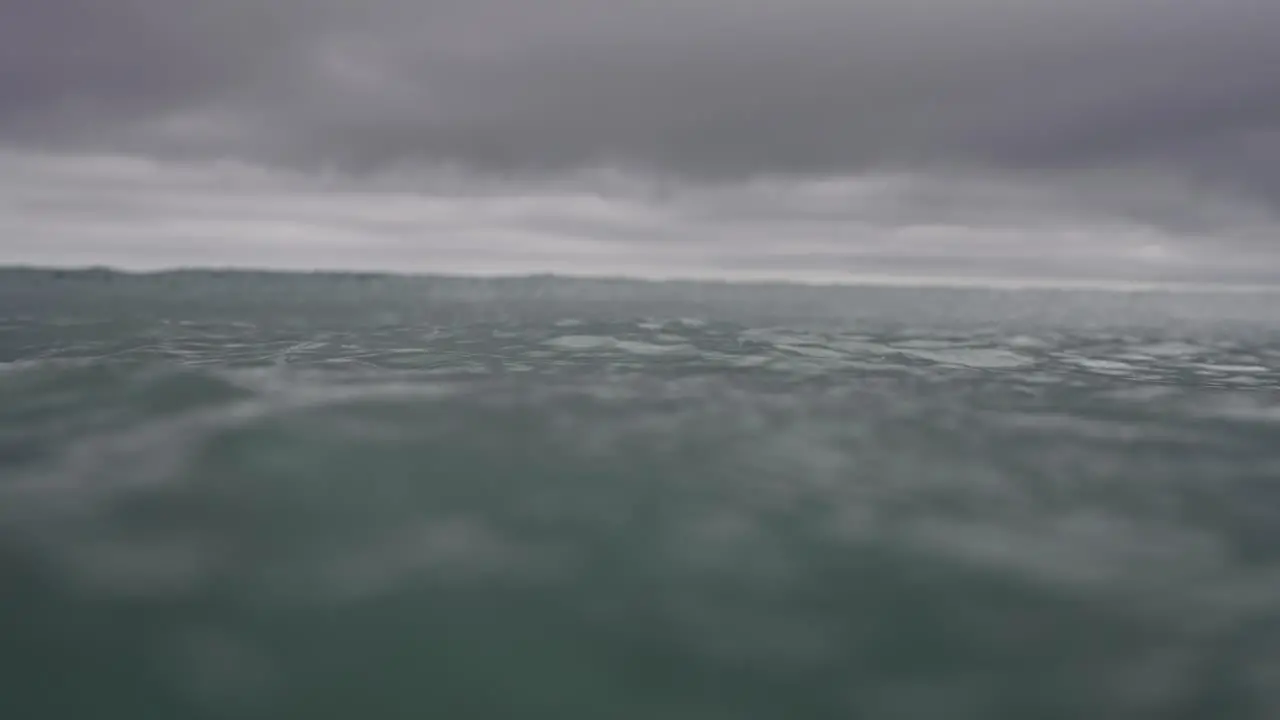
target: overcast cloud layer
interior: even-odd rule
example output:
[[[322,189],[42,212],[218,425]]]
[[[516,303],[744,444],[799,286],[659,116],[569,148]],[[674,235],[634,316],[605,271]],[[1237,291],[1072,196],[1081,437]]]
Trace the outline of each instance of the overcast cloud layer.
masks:
[[[1280,276],[1274,221],[1280,208],[1280,2],[1261,0],[665,0],[0,0],[0,205],[0,262],[104,262],[110,264],[316,264],[343,237],[327,265],[441,268],[460,241],[477,271],[510,268],[622,271],[631,268],[809,271],[1132,276]],[[122,186],[114,173],[140,173],[149,179]],[[298,237],[277,245],[282,222]]]

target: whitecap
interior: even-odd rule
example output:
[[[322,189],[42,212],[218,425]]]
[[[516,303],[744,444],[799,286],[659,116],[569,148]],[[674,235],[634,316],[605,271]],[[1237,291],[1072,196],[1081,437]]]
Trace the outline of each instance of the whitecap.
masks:
[[[989,369],[1024,367],[1036,363],[1033,358],[1008,350],[972,348],[958,348],[953,350],[935,351],[904,349],[900,352],[909,356],[932,361],[940,364]]]
[[[1266,373],[1271,370],[1267,367],[1255,365],[1232,365],[1226,364],[1192,363],[1191,367],[1215,373],[1248,375]]]
[[[1163,342],[1154,344],[1142,345],[1131,348],[1131,352],[1158,357],[1173,357],[1202,354],[1209,352],[1206,348],[1181,342]]]
[[[811,358],[824,359],[842,359],[846,357],[846,353],[830,347],[807,345],[779,344],[774,346],[779,350],[798,355]]]
[[[543,344],[561,349],[578,351],[595,350],[605,350],[614,349],[618,341],[614,338],[604,336],[571,335],[562,336],[546,340]]]
[[[1095,372],[1102,374],[1116,374],[1127,375],[1138,370],[1134,366],[1128,363],[1115,360],[1111,360],[1084,358],[1076,358],[1066,358],[1066,361]]]
[[[696,351],[692,346],[686,344],[668,345],[663,345],[638,341],[615,341],[615,346],[618,350],[634,354],[647,356],[677,354],[686,353]]]

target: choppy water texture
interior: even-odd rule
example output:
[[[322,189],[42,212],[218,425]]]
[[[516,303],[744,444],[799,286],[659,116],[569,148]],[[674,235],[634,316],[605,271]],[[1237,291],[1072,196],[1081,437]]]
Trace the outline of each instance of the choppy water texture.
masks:
[[[144,277],[14,271],[0,274],[0,701],[8,718],[615,718],[625,719],[868,718],[1280,718],[1280,295],[745,287],[535,279],[496,281],[193,273]]]

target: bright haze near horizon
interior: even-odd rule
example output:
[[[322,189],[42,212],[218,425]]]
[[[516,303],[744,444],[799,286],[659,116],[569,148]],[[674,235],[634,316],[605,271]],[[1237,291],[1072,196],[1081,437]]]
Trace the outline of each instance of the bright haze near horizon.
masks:
[[[1280,283],[1280,4],[1272,0],[648,0],[113,0],[0,0],[0,264],[158,268],[198,266],[500,274],[533,273],[810,280]]]

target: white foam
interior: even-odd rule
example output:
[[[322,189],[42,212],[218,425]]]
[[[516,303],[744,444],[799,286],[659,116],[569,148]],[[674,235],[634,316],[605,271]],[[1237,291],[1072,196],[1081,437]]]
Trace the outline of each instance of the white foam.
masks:
[[[1157,357],[1174,357],[1201,354],[1209,352],[1206,348],[1181,342],[1163,342],[1154,344],[1142,345],[1132,348],[1130,352]]]
[[[1216,373],[1231,374],[1257,374],[1269,372],[1269,368],[1257,365],[1237,365],[1221,364],[1195,363],[1190,366],[1200,369]]]
[[[578,335],[556,337],[548,340],[544,344],[561,349],[578,351],[597,350],[610,350],[616,346],[617,340],[611,337]]]
[[[582,352],[590,351],[605,352],[620,352],[644,356],[655,356],[688,353],[696,350],[692,346],[685,344],[663,345],[639,341],[623,340],[607,336],[562,336],[545,341],[544,344],[560,349]]]
[[[1134,366],[1128,363],[1116,360],[1095,359],[1087,358],[1073,358],[1067,358],[1067,361],[1089,370],[1103,374],[1127,375],[1137,370]]]
[[[972,348],[958,348],[950,350],[934,351],[907,349],[901,351],[906,355],[935,362],[940,364],[989,369],[1024,367],[1036,363],[1033,358],[1008,350]]]
[[[777,344],[776,348],[793,354],[811,358],[824,359],[842,359],[846,357],[846,353],[830,347],[807,345],[783,344]]]
[[[615,341],[615,347],[619,350],[637,355],[652,356],[689,353],[697,350],[688,344],[669,345],[662,345],[637,341],[621,341]]]

